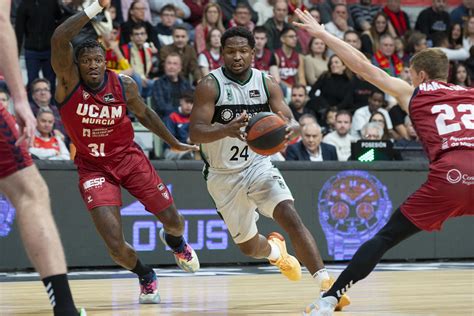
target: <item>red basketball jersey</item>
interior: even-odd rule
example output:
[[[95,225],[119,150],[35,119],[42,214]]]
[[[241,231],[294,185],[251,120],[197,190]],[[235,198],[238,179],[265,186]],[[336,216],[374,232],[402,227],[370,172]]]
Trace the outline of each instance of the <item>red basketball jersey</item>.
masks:
[[[467,88],[451,84],[435,81],[422,83],[415,91],[410,102],[410,117],[418,135],[426,151],[431,162],[438,160],[444,152],[455,150],[474,150],[474,89]]]
[[[281,80],[282,80],[291,85],[294,85],[296,82],[296,76],[298,72],[299,64],[299,54],[294,49],[291,54],[288,58],[280,47],[279,49],[275,50],[275,53],[279,60],[279,71]]]
[[[203,53],[207,60],[209,65],[209,71],[215,70],[216,69],[220,67],[224,64],[224,61],[222,55],[219,56],[219,59],[216,60],[212,55],[209,50],[208,51],[207,49],[203,51]]]
[[[126,101],[124,88],[118,75],[112,71],[106,70],[104,82],[97,90],[90,89],[81,82],[78,85],[68,98],[63,102],[60,108],[60,113],[65,127],[69,135],[77,149],[77,155],[82,158],[105,162],[105,159],[112,157],[122,152],[133,144],[134,133],[132,125],[130,120],[126,114]]]

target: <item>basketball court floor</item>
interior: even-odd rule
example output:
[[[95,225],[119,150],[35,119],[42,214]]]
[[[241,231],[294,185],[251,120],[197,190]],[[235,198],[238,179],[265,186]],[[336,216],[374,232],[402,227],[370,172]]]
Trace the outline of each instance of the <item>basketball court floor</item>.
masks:
[[[80,271],[71,273],[71,284],[77,305],[86,307],[89,315],[227,315],[300,315],[305,305],[317,296],[311,276],[306,271],[301,282],[289,282],[272,266],[256,266],[203,268],[193,276],[173,268],[155,269],[159,277],[159,285],[162,301],[161,305],[138,305],[138,280],[129,272],[120,270],[106,271]],[[354,316],[364,315],[395,316],[430,316],[437,315],[450,316],[459,315],[474,316],[474,262],[447,263],[393,264],[381,264],[373,274],[353,287],[349,292],[353,304],[341,312],[334,315]],[[51,315],[49,303],[42,285],[35,273],[0,274],[0,315]],[[338,275],[345,265],[328,265],[331,275]]]

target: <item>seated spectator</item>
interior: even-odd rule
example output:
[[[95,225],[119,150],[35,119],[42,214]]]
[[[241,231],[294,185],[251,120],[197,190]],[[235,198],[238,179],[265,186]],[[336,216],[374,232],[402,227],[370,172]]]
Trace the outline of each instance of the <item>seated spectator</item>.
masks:
[[[164,69],[164,63],[168,55],[172,53],[176,53],[181,56],[182,65],[181,68],[181,76],[186,80],[190,80],[190,82],[196,82],[200,80],[202,76],[199,68],[197,62],[197,56],[196,52],[193,47],[188,44],[189,38],[187,29],[183,26],[175,26],[173,29],[173,44],[167,45],[163,47],[160,51],[160,72],[162,73]]]
[[[55,135],[60,137],[62,141],[66,141],[65,140],[66,133],[60,117],[59,111],[56,105],[52,104],[52,97],[50,84],[48,80],[44,78],[36,78],[31,84],[32,102],[30,102],[30,106],[34,115],[37,116],[40,109],[51,110],[54,116],[54,131]]]
[[[387,2],[383,9],[383,11],[388,17],[391,24],[394,28],[397,36],[401,37],[404,36],[407,31],[411,29],[410,20],[407,13],[401,9],[401,0],[387,0]]]
[[[162,18],[161,14],[162,10],[165,6],[171,5],[175,7],[176,18],[178,18],[178,23],[182,24],[184,19],[188,18],[191,13],[189,7],[181,0],[148,0],[150,7],[152,22],[153,25],[157,25],[162,22]]]
[[[315,112],[319,121],[322,121],[325,113],[330,106],[334,106],[338,109],[351,109],[353,96],[351,89],[352,72],[347,68],[340,58],[336,55],[332,55],[329,59],[328,64],[328,71],[322,74],[311,88],[309,95],[310,100],[307,106]],[[340,92],[344,90],[344,94]]]
[[[391,26],[387,16],[382,10],[375,15],[369,30],[363,32],[361,36],[361,40],[362,44],[361,51],[367,56],[371,56],[379,49],[379,45],[380,37],[385,34],[392,34]]]
[[[395,37],[397,38],[394,38],[395,52],[395,54],[398,58],[403,64],[409,64],[409,61],[411,56],[407,53],[405,48],[406,46],[404,39],[399,37]]]
[[[10,96],[9,92],[5,89],[4,88],[0,88],[0,108],[6,108],[7,110],[9,109],[10,101]]]
[[[281,81],[275,55],[266,47],[268,40],[266,30],[263,26],[258,26],[254,29],[255,47],[255,51],[254,58],[252,62],[252,67],[272,76],[279,85]]]
[[[315,116],[311,114],[304,114],[299,118],[298,122],[300,125],[302,127],[307,124],[312,123],[317,123],[317,120]]]
[[[309,43],[309,53],[303,58],[305,71],[306,81],[308,85],[313,85],[318,79],[322,74],[328,70],[328,65],[326,56],[327,48],[326,44],[320,39],[312,37]]]
[[[203,77],[209,74],[209,72],[218,68],[223,65],[223,58],[221,54],[221,38],[222,34],[219,29],[213,29],[208,33],[207,40],[207,49],[202,52],[198,57],[198,64],[200,68]]]
[[[366,31],[371,28],[371,24],[376,14],[380,11],[381,7],[377,5],[373,5],[371,0],[360,0],[358,4],[355,4],[350,7],[350,12],[351,16],[354,21],[356,30],[361,31]]]
[[[190,116],[193,106],[193,91],[184,91],[179,99],[179,106],[177,110],[165,117],[164,122],[169,131],[182,143],[190,143],[189,138],[189,128]],[[164,147],[164,158],[167,159],[172,160],[193,159],[194,157],[192,151],[188,151],[184,152],[176,151],[171,150],[165,142]]]
[[[114,4],[119,4],[118,9],[120,6],[120,12],[116,12],[122,16],[123,22],[130,20],[130,11],[132,6],[134,2],[142,1],[143,0],[124,0],[116,1],[118,0],[113,0],[111,1],[116,3]],[[150,9],[149,5],[149,1],[143,1],[144,7],[143,12],[144,12],[144,16],[143,20],[151,23],[152,22]],[[67,0],[64,2],[68,1],[70,0]]]
[[[463,47],[468,50],[474,45],[474,16],[469,16],[463,27]]]
[[[337,152],[338,160],[341,161],[347,161],[351,154],[351,143],[357,140],[349,134],[351,128],[351,124],[352,116],[350,112],[345,110],[341,110],[336,113],[335,131],[328,134],[323,137],[323,142],[331,145],[335,146]]]
[[[417,31],[414,31],[408,36],[406,52],[410,55],[410,57],[428,47],[427,44],[427,35]]]
[[[327,31],[342,40],[345,32],[353,29],[349,24],[348,20],[349,16],[346,4],[338,4],[334,6],[332,14],[332,21],[325,24],[325,28]]]
[[[353,113],[358,109],[368,104],[368,99],[373,91],[378,89],[373,85],[365,80],[358,74],[354,74],[351,81],[352,85],[353,99],[352,105],[349,110],[349,111]]]
[[[446,9],[446,0],[432,0],[432,6],[425,9],[420,12],[416,20],[415,29],[426,35],[431,40],[431,35],[438,32],[442,32],[448,34],[448,29],[450,25],[450,16]]]
[[[449,42],[449,48],[454,49],[455,49],[459,48],[463,46],[462,39],[462,24],[458,23],[453,23],[455,24],[451,24],[451,26],[449,30],[449,34],[448,38]]]
[[[180,75],[182,67],[181,57],[178,53],[172,52],[166,56],[164,63],[164,75],[154,82],[152,90],[152,106],[156,113],[158,113],[161,117],[165,117],[178,109],[180,105],[180,96],[186,91],[192,90],[191,84]]]
[[[464,63],[458,62],[460,63],[455,63],[452,68],[450,77],[449,78],[448,82],[451,83],[465,87],[470,87],[471,85],[471,79],[468,73],[466,65]]]
[[[267,31],[268,41],[267,46],[271,51],[275,51],[277,49],[281,47],[281,32],[286,29],[292,26],[286,22],[288,15],[288,6],[286,0],[276,0],[273,9],[273,17],[267,20],[263,25]]]
[[[223,20],[225,27],[229,26],[229,22],[232,18],[234,13],[239,5],[242,4],[246,5],[250,10],[250,19],[255,23],[257,22],[258,16],[256,12],[252,9],[248,1],[249,0],[231,0],[233,1],[225,0],[217,0],[216,3],[220,6],[222,10]]]
[[[215,28],[219,29],[223,33],[225,30],[222,20],[222,13],[221,9],[218,4],[210,2],[206,5],[204,9],[204,13],[202,18],[202,22],[197,25],[195,29],[195,47],[198,54],[206,49],[206,41],[207,35],[210,30]]]
[[[323,136],[331,132],[335,131],[336,115],[339,110],[336,106],[330,106],[324,114],[324,116],[321,122],[322,122],[321,127]]]
[[[377,89],[372,92],[368,100],[368,105],[362,107],[355,111],[352,122],[351,134],[354,138],[359,139],[361,138],[361,130],[364,125],[368,123],[373,113],[378,111],[383,114],[387,123],[387,129],[393,129],[392,123],[389,116],[388,112],[381,107],[384,103],[384,93]]]
[[[262,0],[258,1],[253,4],[253,8],[258,14],[258,19],[256,24],[257,26],[261,26],[269,19],[273,17],[273,6],[275,2],[275,0]]]
[[[281,36],[282,47],[275,50],[275,55],[277,66],[279,67],[279,71],[281,82],[286,88],[287,90],[291,90],[291,88],[295,83],[306,85],[303,57],[296,51],[297,39],[296,31],[291,28],[282,31]],[[289,94],[284,91],[285,97]]]
[[[131,41],[127,44],[122,45],[122,51],[124,56],[129,62],[133,70],[133,78],[136,82],[140,93],[143,98],[147,98],[150,94],[150,90],[153,84],[154,80],[150,78],[150,73],[153,67],[153,58],[154,50],[147,45],[147,32],[144,24],[136,23],[132,29]]]
[[[449,61],[463,61],[469,58],[469,51],[465,49],[460,45],[457,49],[452,49],[450,44],[449,39],[447,34],[443,32],[439,32],[431,35],[432,42],[434,47],[441,49],[447,56]]]
[[[158,38],[159,45],[156,49],[161,49],[162,46],[168,45],[173,43],[172,31],[174,26],[176,22],[176,11],[177,11],[175,6],[171,4],[167,4],[161,8],[160,15],[160,21],[155,27]]]
[[[55,136],[53,130],[55,119],[53,112],[47,108],[40,109],[37,115],[37,130],[33,142],[33,146],[29,148],[30,153],[35,157],[42,160],[69,160],[70,156],[69,152],[65,144],[60,137]]]
[[[463,0],[461,4],[453,10],[451,12],[451,23],[457,23],[461,24],[465,22],[467,20],[468,16],[474,16],[474,3],[470,0]]]
[[[291,92],[291,99],[289,105],[290,108],[296,121],[300,121],[299,120],[301,116],[306,114],[310,114],[314,116],[314,112],[306,107],[307,99],[307,94],[306,89],[304,85],[297,84],[292,87]]]
[[[319,2],[318,6],[320,14],[320,21],[324,24],[331,22],[332,18],[332,14],[334,10],[334,7],[339,4],[346,4],[346,0],[323,0],[319,1],[313,1],[313,3]],[[352,27],[354,27],[354,22],[351,16],[349,14],[348,19],[348,25]]]
[[[123,45],[129,43],[131,40],[132,32],[135,25],[139,24],[144,26],[148,42],[153,43],[154,47],[159,47],[159,43],[157,35],[155,29],[151,23],[146,20],[145,16],[146,10],[150,8],[148,8],[148,1],[140,0],[134,0],[131,4],[128,13],[128,20],[121,25],[121,38],[120,43]]]
[[[379,49],[372,58],[372,64],[380,68],[386,72],[390,75],[395,77],[399,77],[401,72],[403,69],[403,63],[395,53],[395,46],[393,36],[386,34],[380,37]]]
[[[232,18],[229,22],[229,28],[239,26],[248,29],[251,33],[255,27],[255,23],[251,21],[251,10],[249,6],[247,4],[243,3],[238,3],[234,12],[233,13]]]
[[[295,144],[288,146],[286,153],[286,160],[317,161],[338,160],[336,149],[333,145],[326,144],[321,142],[322,137],[321,128],[317,123],[308,123],[301,128],[301,134],[302,140]]]
[[[382,140],[390,140],[392,139],[391,134],[392,130],[387,128],[387,122],[385,116],[380,112],[380,108],[379,111],[373,112],[369,120],[369,122],[374,122],[380,125],[383,130]]]
[[[119,47],[119,24],[114,21],[112,30],[107,36],[103,36],[102,40],[104,44],[106,51],[106,68],[112,70],[118,74],[122,74],[132,76],[134,72],[127,59],[124,57],[122,52]]]
[[[344,41],[349,44],[353,47],[360,51],[362,46],[361,40],[359,35],[360,34],[353,30],[349,30],[344,33],[343,38]]]
[[[190,15],[189,17],[184,19],[184,22],[188,23],[194,27],[194,28],[201,23],[202,19],[203,19],[204,13],[205,8],[209,2],[209,0],[184,0],[184,4],[190,9]]]
[[[364,140],[382,140],[383,134],[384,134],[383,129],[378,122],[368,122],[362,127],[361,132],[361,139]]]

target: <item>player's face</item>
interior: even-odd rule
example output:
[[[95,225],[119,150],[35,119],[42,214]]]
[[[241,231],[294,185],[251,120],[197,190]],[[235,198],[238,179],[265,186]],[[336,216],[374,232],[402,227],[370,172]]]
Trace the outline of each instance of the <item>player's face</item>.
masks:
[[[341,114],[336,117],[335,129],[340,136],[344,136],[349,132],[351,125],[351,119],[349,115],[345,114]]]
[[[254,54],[255,50],[251,48],[246,38],[238,36],[227,38],[223,51],[223,57],[226,70],[227,70],[236,75],[241,75],[246,73],[250,67]]]
[[[78,63],[80,75],[85,84],[90,87],[95,88],[99,86],[103,81],[106,68],[105,57],[103,51],[99,48],[85,48],[78,59]]]
[[[43,135],[48,135],[53,131],[54,121],[54,115],[50,113],[44,113],[37,117],[37,128],[39,132]]]

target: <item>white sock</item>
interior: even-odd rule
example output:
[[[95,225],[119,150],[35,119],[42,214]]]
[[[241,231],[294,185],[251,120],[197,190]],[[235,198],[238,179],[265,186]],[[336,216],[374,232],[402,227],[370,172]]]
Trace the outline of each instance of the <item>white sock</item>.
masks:
[[[324,267],[313,274],[313,277],[317,284],[320,289],[321,287],[322,281],[330,278],[328,273],[326,269]]]
[[[271,241],[269,241],[269,244],[271,248],[271,252],[270,253],[267,257],[267,259],[272,260],[270,261],[275,261],[279,259],[281,255],[279,247],[274,243]]]

